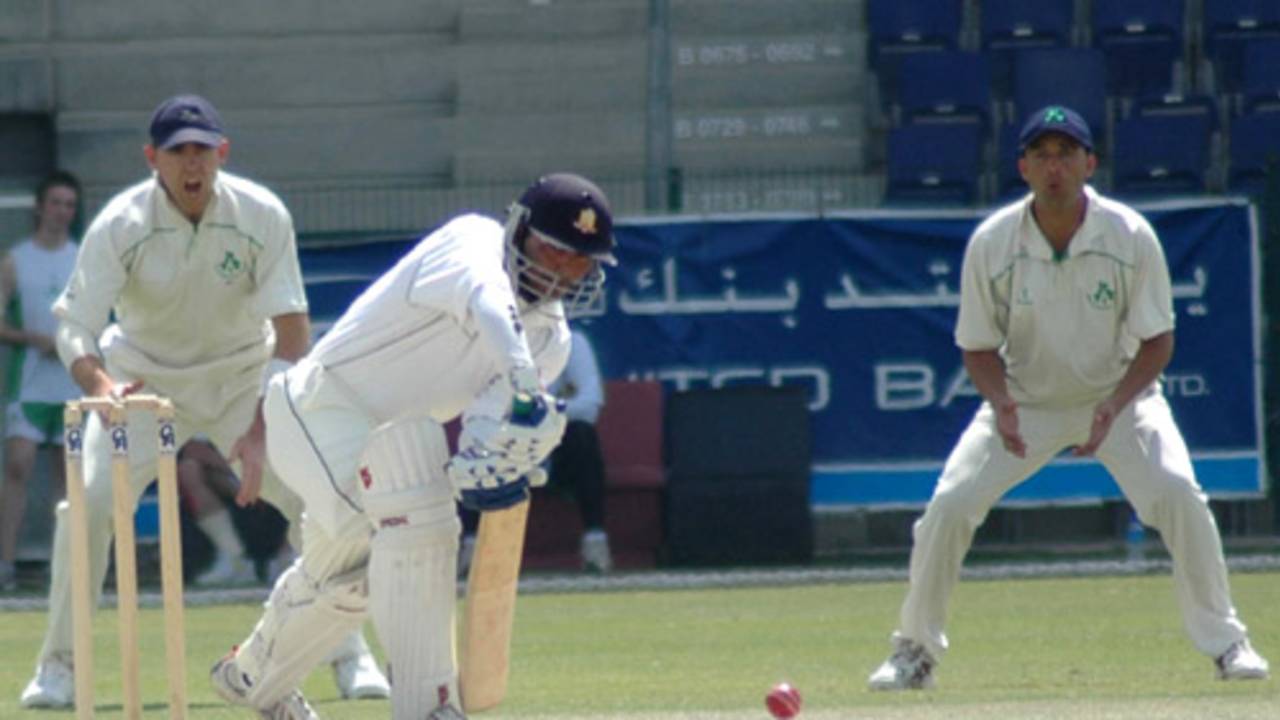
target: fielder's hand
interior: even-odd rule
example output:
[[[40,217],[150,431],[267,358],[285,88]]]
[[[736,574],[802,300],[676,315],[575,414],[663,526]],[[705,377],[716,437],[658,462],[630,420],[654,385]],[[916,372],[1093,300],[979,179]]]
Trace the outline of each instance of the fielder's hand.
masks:
[[[228,457],[228,461],[233,464],[239,462],[241,468],[239,473],[240,487],[235,497],[235,503],[241,507],[246,507],[257,501],[261,490],[266,453],[265,446],[265,425],[261,412],[261,404],[259,401],[259,409],[251,426],[247,432],[235,441]]]
[[[1120,410],[1113,401],[1109,399],[1097,405],[1094,410],[1089,437],[1085,443],[1074,448],[1072,452],[1073,456],[1093,456],[1106,438],[1113,423]]]
[[[1001,438],[1005,450],[1016,457],[1025,458],[1026,454],[1026,444],[1020,433],[1017,405],[1014,401],[1010,400],[994,407],[996,415],[996,429]]]

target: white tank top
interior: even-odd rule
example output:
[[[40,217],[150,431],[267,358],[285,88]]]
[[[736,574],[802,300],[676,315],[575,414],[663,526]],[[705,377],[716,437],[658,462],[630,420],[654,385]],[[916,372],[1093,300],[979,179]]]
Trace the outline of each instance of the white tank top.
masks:
[[[50,250],[35,243],[33,239],[27,238],[16,244],[10,251],[16,273],[16,291],[12,298],[7,321],[21,329],[54,337],[59,322],[52,312],[52,305],[64,289],[75,267],[78,245],[69,241],[56,250]],[[28,345],[20,345],[11,356],[7,388],[9,400],[24,402],[61,403],[80,394],[69,373],[55,354],[43,354]]]

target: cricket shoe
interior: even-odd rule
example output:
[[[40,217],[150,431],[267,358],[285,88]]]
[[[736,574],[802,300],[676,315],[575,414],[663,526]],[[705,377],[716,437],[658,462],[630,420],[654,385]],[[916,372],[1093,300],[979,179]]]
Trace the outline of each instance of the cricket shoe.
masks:
[[[583,567],[586,571],[604,574],[612,570],[613,564],[607,536],[603,530],[592,530],[583,534],[581,542],[581,552]]]
[[[932,672],[937,662],[923,645],[906,638],[895,636],[893,640],[895,647],[894,651],[869,678],[868,683],[871,690],[904,690],[928,689],[934,686]]]
[[[344,699],[368,699],[389,698],[390,688],[387,680],[381,671],[371,654],[361,653],[335,660],[332,664],[335,684]]]
[[[267,708],[254,707],[248,700],[248,694],[252,686],[250,679],[241,672],[234,661],[237,649],[233,650],[215,663],[210,672],[211,683],[216,693],[223,699],[232,704],[251,708],[257,711],[263,720],[320,720],[318,715],[313,711],[300,692],[296,690]]]
[[[33,677],[24,690],[20,699],[21,706],[25,708],[68,708],[74,705],[74,677],[71,665],[55,655],[40,662]]]
[[[467,720],[465,715],[451,704],[445,704],[439,706],[427,716],[427,720]]]
[[[15,563],[7,561],[0,561],[0,590],[5,592],[12,591],[17,589],[17,576]]]
[[[1228,648],[1226,652],[1215,659],[1217,678],[1223,680],[1236,680],[1255,679],[1264,680],[1269,677],[1269,662],[1255,651],[1247,639],[1241,639]]]
[[[235,586],[254,585],[258,583],[257,575],[252,562],[248,557],[219,553],[210,567],[194,579],[193,583],[198,586]]]

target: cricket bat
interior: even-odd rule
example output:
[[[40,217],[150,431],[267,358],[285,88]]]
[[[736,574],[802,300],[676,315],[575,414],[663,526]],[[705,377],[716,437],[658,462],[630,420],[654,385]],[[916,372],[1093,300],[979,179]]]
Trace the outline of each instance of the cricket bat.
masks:
[[[526,500],[506,509],[481,513],[472,565],[469,572],[464,614],[459,685],[464,713],[478,712],[498,705],[506,695],[510,667],[510,651],[518,581],[530,501]]]

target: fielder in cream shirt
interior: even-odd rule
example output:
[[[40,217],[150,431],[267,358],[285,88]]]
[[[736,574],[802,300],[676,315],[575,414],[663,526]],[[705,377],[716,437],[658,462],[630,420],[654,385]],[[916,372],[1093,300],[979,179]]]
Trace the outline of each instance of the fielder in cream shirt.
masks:
[[[1107,468],[1141,519],[1158,530],[1173,559],[1175,589],[1187,633],[1196,649],[1212,659],[1219,679],[1266,679],[1269,665],[1252,647],[1233,605],[1217,526],[1194,474],[1190,455],[1161,390],[1160,376],[1172,356],[1174,319],[1168,266],[1153,229],[1140,214],[1120,203],[1101,196],[1086,184],[1097,165],[1090,128],[1077,112],[1061,106],[1049,106],[1030,115],[1020,135],[1018,168],[1032,191],[1024,198],[997,211],[976,229],[966,249],[962,272],[961,305],[955,335],[968,374],[985,401],[950,454],[925,513],[915,524],[909,589],[901,611],[892,654],[868,679],[873,690],[927,689],[949,645],[944,631],[948,602],[975,531],[996,501],[1068,447],[1076,457],[1096,457]]]
[[[86,232],[72,277],[53,308],[60,321],[56,340],[59,355],[85,396],[119,396],[142,391],[169,397],[175,405],[178,448],[197,432],[229,452],[229,460],[240,463],[241,488],[237,500],[244,505],[261,498],[277,506],[296,528],[301,503],[265,469],[261,396],[266,377],[304,355],[309,346],[310,329],[291,216],[279,199],[264,187],[221,170],[230,149],[215,107],[199,95],[178,95],[163,102],[153,113],[145,156],[154,174],[112,198]],[[51,573],[49,623],[35,674],[22,695],[23,707],[65,707],[73,704],[72,622],[70,606],[68,519],[64,503],[58,510]],[[111,538],[109,437],[98,414],[90,416],[84,438],[84,470],[89,521],[91,586],[96,600],[101,593]],[[154,417],[142,412],[129,416],[132,501],[136,501],[155,476],[157,448]],[[375,694],[386,697],[386,683],[357,635],[346,669],[374,674]]]

